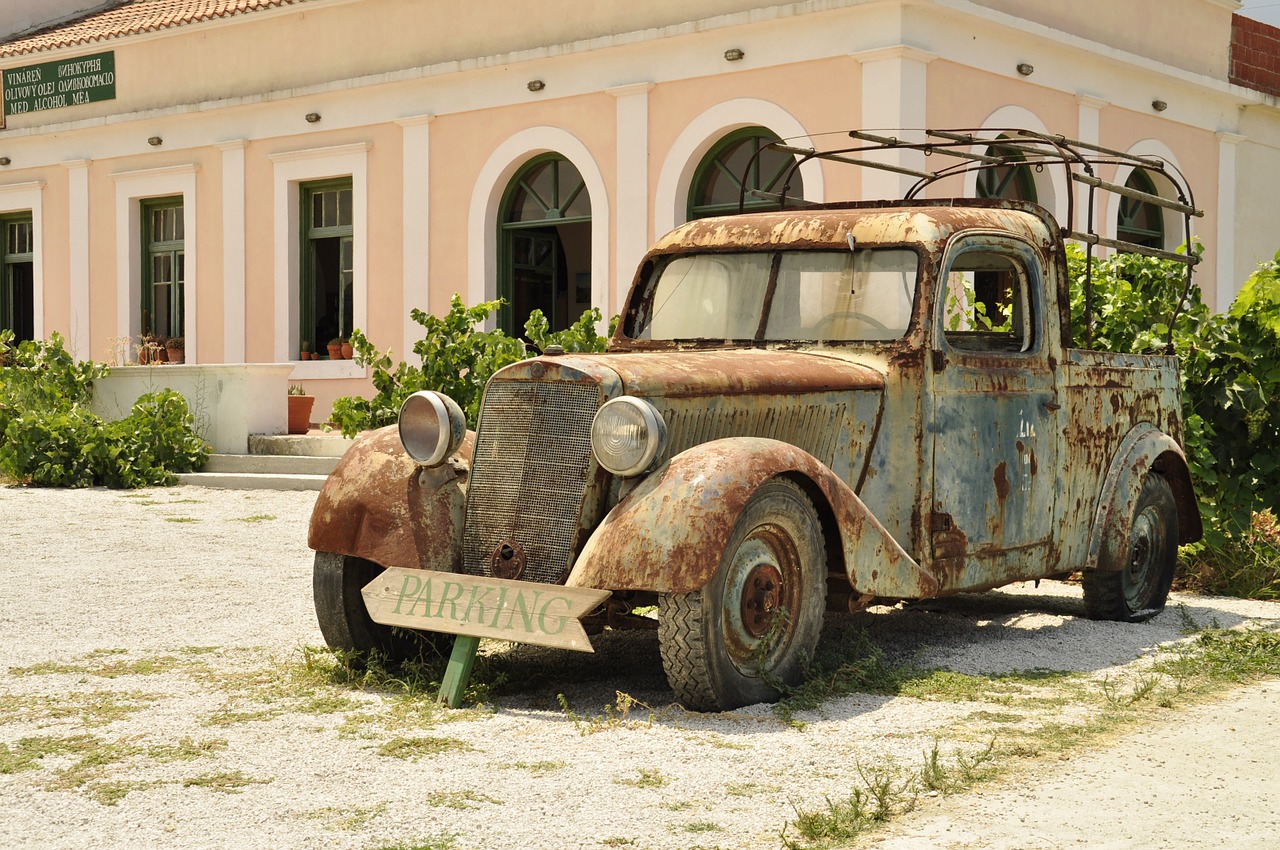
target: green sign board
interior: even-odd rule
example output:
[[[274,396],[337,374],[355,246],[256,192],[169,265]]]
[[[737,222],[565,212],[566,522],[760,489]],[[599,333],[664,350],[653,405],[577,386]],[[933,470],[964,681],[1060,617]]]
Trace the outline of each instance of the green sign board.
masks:
[[[87,56],[5,69],[0,80],[4,104],[3,115],[10,116],[115,99],[116,95],[115,82],[114,51],[110,51]]]

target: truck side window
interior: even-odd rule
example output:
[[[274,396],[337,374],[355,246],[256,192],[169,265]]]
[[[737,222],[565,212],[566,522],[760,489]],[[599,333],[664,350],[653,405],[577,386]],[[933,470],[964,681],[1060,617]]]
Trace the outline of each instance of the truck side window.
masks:
[[[1033,313],[1029,279],[1024,266],[1016,257],[990,250],[971,250],[960,254],[952,264],[944,279],[943,336],[950,346],[959,350],[1021,353],[1030,351],[1035,345],[1036,322]]]

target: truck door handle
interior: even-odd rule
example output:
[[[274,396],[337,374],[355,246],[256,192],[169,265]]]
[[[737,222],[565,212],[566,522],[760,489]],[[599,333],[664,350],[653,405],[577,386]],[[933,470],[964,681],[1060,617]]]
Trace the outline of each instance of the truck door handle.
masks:
[[[1047,400],[1042,402],[1042,406],[1049,412],[1055,412],[1061,408],[1061,404],[1055,401]]]

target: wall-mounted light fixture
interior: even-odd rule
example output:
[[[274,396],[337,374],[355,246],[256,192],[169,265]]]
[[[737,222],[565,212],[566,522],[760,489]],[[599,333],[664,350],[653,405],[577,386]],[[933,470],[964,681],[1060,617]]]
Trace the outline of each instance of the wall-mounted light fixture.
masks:
[[[1016,64],[1016,69],[1019,74],[1023,76],[1031,76],[1034,72],[1034,66],[1029,63],[1024,62]]]
[[[743,50],[739,48],[732,48],[725,50],[723,56],[726,61],[739,61],[743,59],[745,55]]]
[[[147,139],[147,143],[152,146],[159,146],[163,144],[163,139],[158,136],[152,136]]]
[[[1158,112],[1164,112],[1168,107],[1167,101],[1157,99],[1152,101],[1151,105],[1153,109]]]
[[[545,82],[540,79],[533,79],[526,84],[529,91],[534,92],[542,91],[545,87]]]
[[[10,165],[11,161],[9,157],[5,156],[0,156],[0,167]]]
[[[321,119],[321,115],[316,112],[308,112],[304,117],[306,122],[311,124],[318,123]]]

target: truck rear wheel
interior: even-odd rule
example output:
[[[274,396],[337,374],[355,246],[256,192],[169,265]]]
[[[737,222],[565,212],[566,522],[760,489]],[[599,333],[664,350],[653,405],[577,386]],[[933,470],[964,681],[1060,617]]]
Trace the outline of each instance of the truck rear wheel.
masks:
[[[693,710],[725,710],[779,698],[783,687],[798,684],[813,653],[821,630],[826,591],[825,549],[818,516],[809,498],[792,482],[778,477],[760,487],[738,519],[714,577],[703,589],[685,594],[661,594],[659,601],[659,645],[668,680],[681,704]]]
[[[320,630],[327,644],[333,649],[354,652],[366,658],[376,652],[394,663],[448,653],[452,644],[452,635],[418,632],[377,623],[370,618],[360,590],[384,571],[383,567],[373,562],[353,556],[318,551],[315,556],[313,579],[313,594]]]
[[[1125,558],[1123,564],[1109,565],[1084,573],[1082,581],[1086,611],[1090,619],[1142,622],[1158,614],[1165,606],[1176,566],[1179,535],[1177,509],[1171,488],[1166,479],[1157,472],[1147,472],[1135,509],[1127,549],[1118,556]]]

